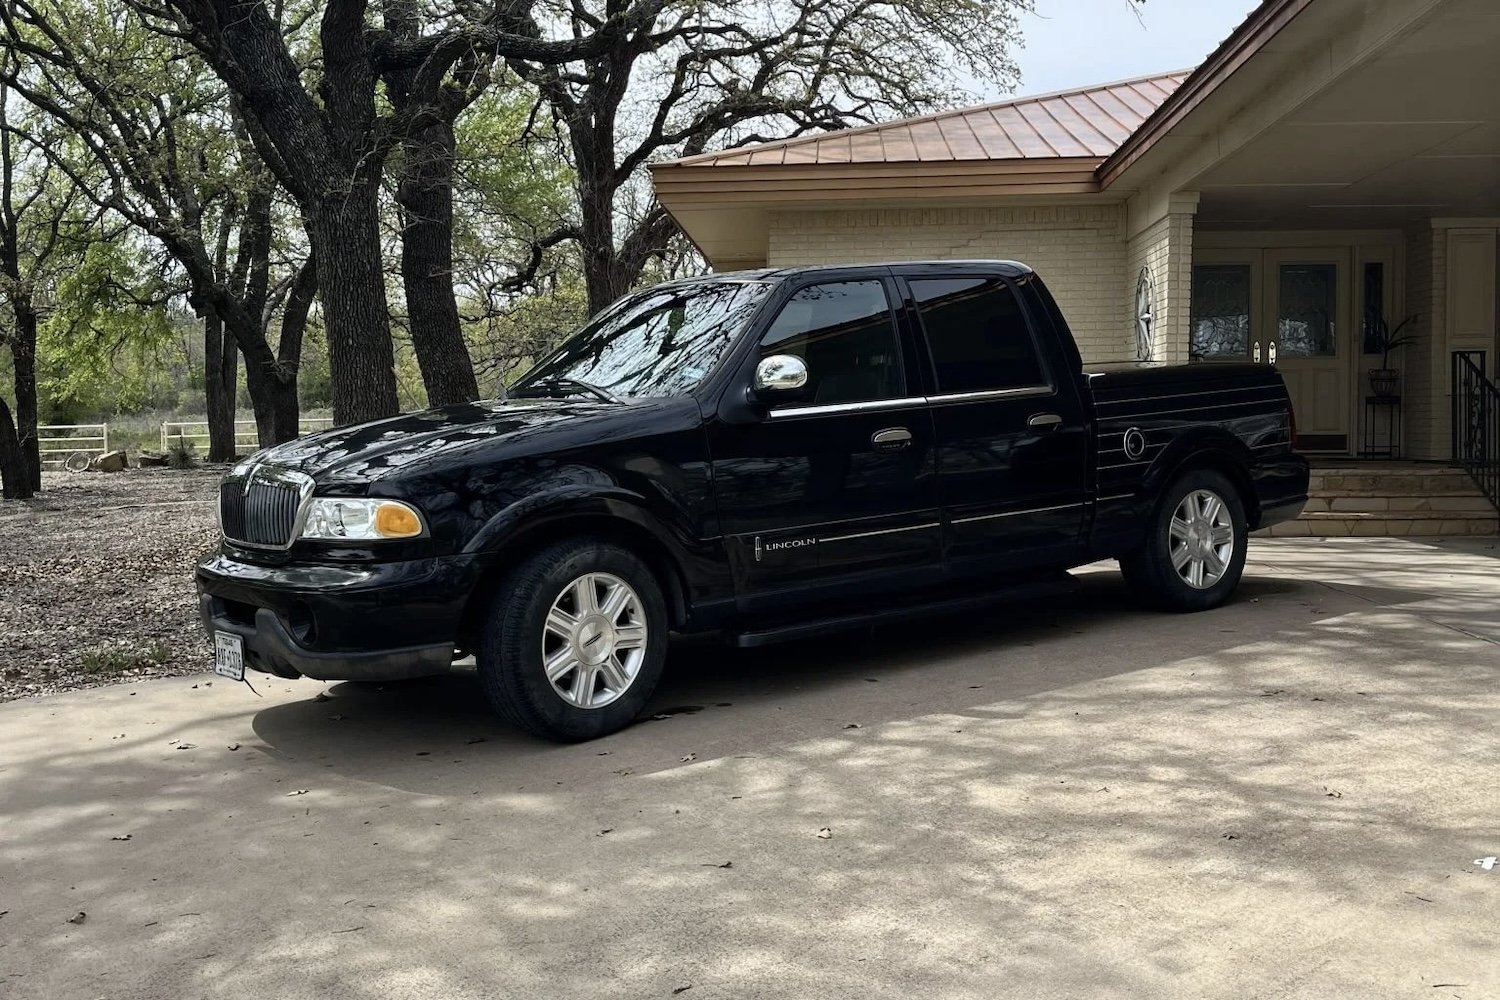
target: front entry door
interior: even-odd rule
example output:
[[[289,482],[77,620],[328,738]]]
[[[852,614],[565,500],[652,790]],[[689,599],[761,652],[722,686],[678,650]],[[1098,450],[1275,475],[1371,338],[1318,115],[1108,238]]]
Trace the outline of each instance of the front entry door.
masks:
[[[1300,249],[1270,250],[1199,250],[1194,257],[1192,297],[1191,359],[1199,362],[1232,361],[1274,364],[1284,376],[1296,415],[1301,450],[1340,454],[1350,452],[1353,352],[1359,349],[1351,328],[1349,252],[1341,249]]]
[[[1296,415],[1301,450],[1347,453],[1350,449],[1351,378],[1352,352],[1358,350],[1349,316],[1349,269],[1347,252],[1336,250],[1298,250],[1265,251],[1263,262],[1266,301],[1259,332],[1267,348],[1267,362],[1273,362],[1284,376]]]
[[[916,589],[937,579],[941,571],[941,532],[937,508],[932,420],[927,402],[909,376],[889,298],[890,280],[867,279],[811,283],[792,294],[763,335],[756,358],[790,354],[803,360],[809,372],[806,387],[770,401],[768,417],[752,424],[710,424],[709,437],[713,485],[740,610],[759,614],[806,610],[821,600],[849,601],[880,592]]]

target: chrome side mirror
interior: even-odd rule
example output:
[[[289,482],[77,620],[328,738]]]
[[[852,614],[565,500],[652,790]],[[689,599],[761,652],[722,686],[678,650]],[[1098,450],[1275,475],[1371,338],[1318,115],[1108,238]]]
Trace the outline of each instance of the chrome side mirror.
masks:
[[[772,355],[761,360],[756,366],[754,380],[754,389],[756,393],[786,391],[800,389],[807,385],[809,374],[806,364],[801,358],[790,355]]]

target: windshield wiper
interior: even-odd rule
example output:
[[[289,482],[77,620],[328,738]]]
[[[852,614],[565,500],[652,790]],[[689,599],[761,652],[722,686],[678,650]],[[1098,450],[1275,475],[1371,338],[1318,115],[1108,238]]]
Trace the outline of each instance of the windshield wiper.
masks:
[[[558,377],[537,380],[510,394],[514,397],[530,395],[533,389],[552,389],[563,390],[565,395],[575,394],[580,391],[594,397],[600,401],[617,404],[623,402],[620,398],[603,388],[579,379]]]

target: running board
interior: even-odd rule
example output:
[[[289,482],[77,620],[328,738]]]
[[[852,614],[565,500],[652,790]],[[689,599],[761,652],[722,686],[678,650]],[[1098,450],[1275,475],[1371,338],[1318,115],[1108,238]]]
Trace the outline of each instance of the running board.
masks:
[[[1056,597],[1072,593],[1080,587],[1077,579],[1070,574],[1062,573],[991,588],[981,593],[930,600],[924,603],[883,606],[871,611],[796,622],[729,634],[730,643],[741,648],[751,648],[804,639],[874,625],[942,615],[1005,604]]]

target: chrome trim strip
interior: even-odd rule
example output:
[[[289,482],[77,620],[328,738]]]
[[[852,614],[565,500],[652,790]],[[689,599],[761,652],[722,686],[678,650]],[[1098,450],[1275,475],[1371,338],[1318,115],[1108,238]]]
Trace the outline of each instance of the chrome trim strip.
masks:
[[[939,521],[925,524],[880,530],[838,536],[818,538],[819,544],[892,534],[941,527]]]
[[[1219,403],[1206,406],[1171,406],[1154,413],[1110,414],[1099,414],[1098,418],[1100,422],[1149,420],[1166,418],[1185,413],[1231,409],[1254,406],[1267,408],[1261,413],[1227,415],[1221,418],[1223,421],[1245,419],[1250,417],[1278,415],[1286,410],[1285,403],[1270,400],[1248,400],[1244,401]]]
[[[770,411],[769,418],[774,419],[904,409],[923,405],[956,404],[991,401],[1005,399],[1053,396],[1057,393],[1053,386],[1031,386],[1027,387],[891,399],[832,404],[818,404],[788,407]]]
[[[1099,400],[1097,405],[1103,406],[1137,402],[1157,402],[1164,399],[1172,399],[1196,396],[1217,396],[1229,393],[1258,392],[1275,392],[1275,387],[1270,385],[1254,386],[1164,394],[1160,396],[1150,397],[1133,397],[1117,399],[1107,399]]]
[[[1130,493],[1098,498],[1096,502],[1100,503],[1111,502],[1121,500],[1134,499],[1138,496],[1134,493]]]
[[[926,397],[902,397],[896,399],[876,400],[848,403],[797,406],[771,410],[768,415],[768,419],[786,419],[801,417],[905,409],[926,405],[927,401]]]
[[[941,394],[925,397],[929,404],[978,402],[1014,398],[1025,398],[1055,395],[1056,389],[1049,385],[1040,385],[1005,389]]]
[[[1075,503],[1023,510],[1011,511],[999,513],[958,518],[950,518],[950,524],[959,524],[1017,516],[1084,507],[1083,503]]]

